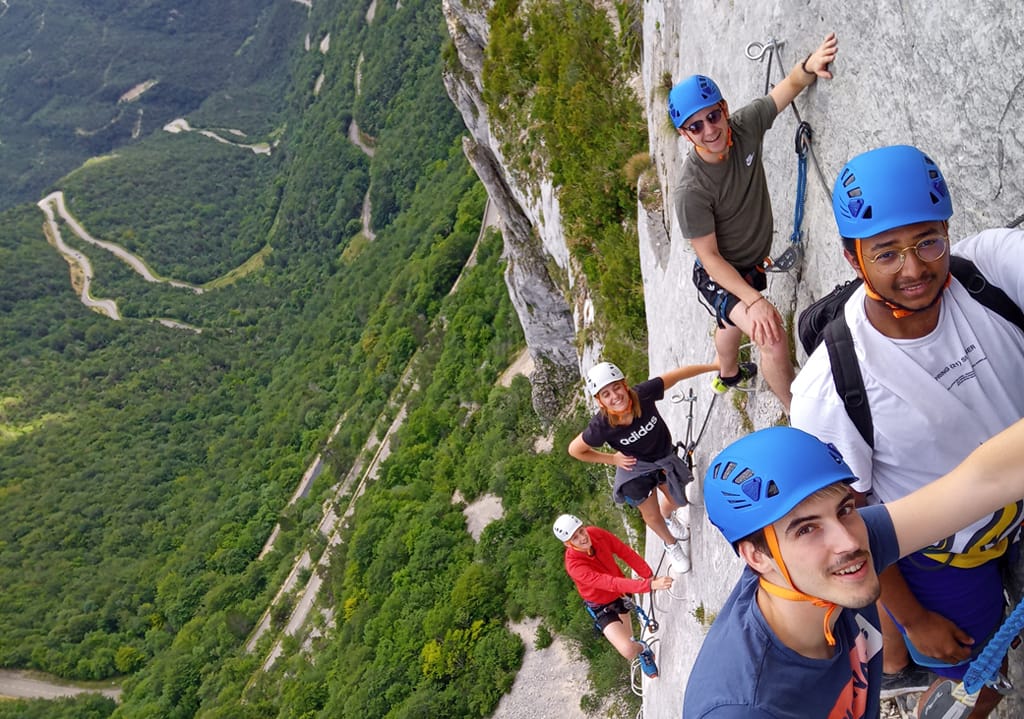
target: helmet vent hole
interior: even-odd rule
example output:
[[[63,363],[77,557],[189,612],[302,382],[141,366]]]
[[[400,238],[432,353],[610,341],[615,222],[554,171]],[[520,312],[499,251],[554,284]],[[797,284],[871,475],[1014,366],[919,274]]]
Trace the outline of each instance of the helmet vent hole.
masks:
[[[872,207],[869,205],[864,211],[861,217],[861,219],[867,220],[872,219]]]
[[[728,480],[731,473],[735,470],[737,466],[735,462],[730,461],[726,463],[722,471],[721,475],[721,479]]]
[[[847,197],[854,198],[859,197],[863,195],[861,188],[855,187],[847,192]]]
[[[939,204],[942,200],[938,197],[937,197],[935,193],[931,192],[929,192],[929,196],[932,203],[933,204]]]
[[[848,173],[842,181],[843,187],[848,187],[857,180],[853,173]]]
[[[768,498],[777,496],[779,494],[779,490],[777,484],[773,481],[769,481],[765,494]]]
[[[746,468],[731,480],[734,484],[741,485],[754,475],[754,473],[750,468]]]

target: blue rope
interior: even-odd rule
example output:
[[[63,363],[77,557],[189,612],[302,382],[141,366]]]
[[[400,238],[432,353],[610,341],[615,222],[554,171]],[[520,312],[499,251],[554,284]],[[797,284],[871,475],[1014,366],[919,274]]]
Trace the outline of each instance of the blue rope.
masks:
[[[1005,620],[999,630],[994,634],[980,654],[972,661],[964,677],[963,684],[966,691],[970,694],[977,692],[984,686],[997,678],[1003,658],[1009,650],[1014,639],[1024,628],[1024,600],[1022,600]]]
[[[790,242],[799,245],[802,241],[802,233],[801,229],[803,220],[806,191],[807,163],[807,156],[812,134],[810,124],[802,121],[798,126],[795,139],[795,150],[798,156],[798,168],[796,197],[794,205],[794,222],[793,231],[790,237]]]

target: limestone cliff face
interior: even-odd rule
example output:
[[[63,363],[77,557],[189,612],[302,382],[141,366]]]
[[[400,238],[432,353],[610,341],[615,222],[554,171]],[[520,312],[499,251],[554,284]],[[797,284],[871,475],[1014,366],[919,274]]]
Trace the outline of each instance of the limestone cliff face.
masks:
[[[803,230],[806,255],[800,271],[770,275],[767,295],[789,317],[853,274],[842,258],[830,206],[831,185],[840,167],[853,155],[882,145],[902,143],[919,145],[944,169],[956,210],[949,229],[954,239],[988,227],[1001,226],[1024,213],[1024,39],[1024,3],[994,0],[968,5],[926,3],[919,0],[885,0],[867,5],[838,5],[817,0],[769,0],[760,3],[707,0],[645,0],[643,6],[642,102],[647,115],[654,174],[641,180],[638,228],[649,334],[649,361],[652,374],[683,363],[710,361],[712,319],[698,303],[690,280],[694,255],[679,232],[669,199],[688,145],[673,130],[665,112],[666,85],[698,71],[715,78],[733,109],[764,93],[767,64],[746,58],[749,43],[782,42],[769,78],[775,83],[834,29],[841,47],[832,81],[821,81],[798,97],[796,108],[814,129],[814,161],[809,165]],[[448,89],[471,131],[465,150],[502,211],[510,267],[508,284],[534,353],[549,353],[563,368],[576,367],[572,314],[564,298],[574,282],[551,187],[539,178],[543,193],[529,194],[510,179],[488,127],[480,90],[488,2],[444,0],[445,12],[462,67],[446,78]],[[738,559],[705,519],[697,488],[691,508],[693,572],[678,578],[670,596],[659,599],[661,677],[644,691],[646,719],[678,718],[688,674],[707,629],[706,622],[719,610],[740,571]],[[711,421],[695,454],[698,477],[712,455],[741,434],[785,420],[780,405],[765,387],[751,394],[713,398],[706,376],[681,384],[660,408],[678,440],[685,438],[691,412],[695,434],[707,412]],[[793,138],[797,123],[792,109],[784,112],[766,137],[763,154],[775,216],[775,254],[783,251],[792,229],[797,167]],[[1010,696],[998,716],[1024,716],[1020,700]],[[648,536],[648,561],[656,567],[661,559],[660,543]],[[1020,682],[1019,660],[1014,657],[1011,678]],[[576,311],[576,326],[583,329],[586,312]],[[696,400],[686,401],[691,387]]]
[[[823,180],[812,162],[808,170],[804,223],[806,254],[801,274],[770,275],[768,295],[784,315],[794,314],[854,274],[842,258],[830,204],[831,185],[846,159],[881,145],[904,143],[920,146],[941,166],[952,191],[955,213],[949,230],[954,239],[985,228],[1004,225],[1024,212],[1024,43],[1018,31],[1024,21],[1024,5],[1010,2],[989,2],[967,7],[886,0],[866,6],[829,4],[815,0],[772,0],[762,3],[724,3],[713,0],[653,0],[645,2],[643,79],[651,151],[657,170],[656,192],[641,193],[639,226],[652,370],[710,357],[710,318],[698,306],[690,278],[693,254],[678,231],[673,208],[661,208],[660,197],[669,197],[688,146],[666,120],[664,84],[697,72],[713,76],[733,109],[764,93],[767,64],[744,56],[749,42],[784,41],[771,73],[775,83],[833,30],[841,43],[832,81],[820,81],[796,100],[797,109],[814,130],[814,149]],[[683,688],[708,626],[701,622],[719,611],[741,567],[736,557],[695,505],[691,507],[693,571],[678,581],[661,638],[662,676],[645,698],[646,719],[678,719]],[[764,157],[775,216],[775,253],[783,249],[792,230],[797,164],[793,139],[797,123],[792,110],[785,111],[765,138]],[[764,387],[750,396],[718,398],[696,456],[698,475],[717,451],[750,428],[766,427],[782,417],[780,406]],[[677,434],[686,430],[689,405],[666,403],[662,412]],[[712,400],[706,381],[694,380],[698,423]],[[1014,717],[1024,714],[1019,698],[1007,697],[997,716]],[[1011,678],[1020,682],[1020,658],[1012,655]]]
[[[550,182],[543,178],[533,178],[530,189],[509,171],[489,125],[487,109],[482,96],[483,55],[488,33],[486,17],[490,2],[465,3],[458,0],[444,0],[443,7],[449,31],[457,51],[460,66],[446,70],[444,80],[449,95],[462,115],[470,134],[464,141],[464,151],[498,209],[508,265],[506,282],[536,367],[532,378],[534,406],[543,417],[551,418],[561,408],[566,391],[579,377],[575,339],[576,327],[566,294],[573,283],[568,252],[564,238],[558,202]]]

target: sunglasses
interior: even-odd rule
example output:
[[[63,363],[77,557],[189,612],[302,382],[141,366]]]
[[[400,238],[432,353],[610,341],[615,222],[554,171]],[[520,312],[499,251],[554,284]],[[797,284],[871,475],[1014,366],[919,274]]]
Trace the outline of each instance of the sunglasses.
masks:
[[[684,129],[693,134],[697,134],[703,131],[705,123],[705,120],[709,125],[714,125],[721,121],[723,116],[723,112],[721,108],[716,108],[707,114],[704,120],[697,120],[688,125],[684,126]]]

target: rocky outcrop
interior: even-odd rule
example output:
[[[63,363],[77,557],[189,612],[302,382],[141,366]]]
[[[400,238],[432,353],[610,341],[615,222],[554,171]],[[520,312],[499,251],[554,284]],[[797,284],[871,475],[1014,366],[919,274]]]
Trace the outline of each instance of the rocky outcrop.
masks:
[[[561,409],[568,388],[578,381],[578,362],[575,338],[576,329],[566,293],[573,281],[568,271],[569,257],[562,230],[557,198],[550,184],[541,178],[536,190],[519,186],[506,168],[498,142],[491,132],[482,91],[483,58],[487,39],[487,2],[469,4],[453,0],[444,0],[443,9],[459,62],[445,70],[444,81],[448,94],[462,115],[470,136],[464,139],[464,151],[499,212],[507,267],[505,279],[535,365],[532,381],[534,407],[542,417],[551,418]]]

